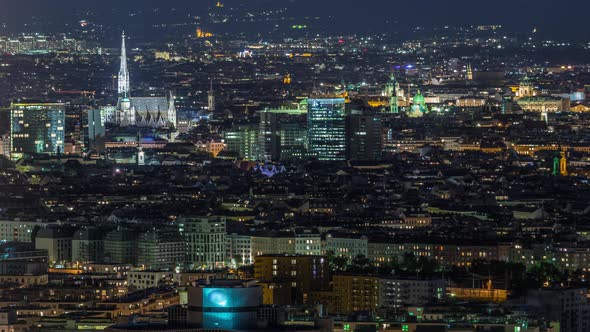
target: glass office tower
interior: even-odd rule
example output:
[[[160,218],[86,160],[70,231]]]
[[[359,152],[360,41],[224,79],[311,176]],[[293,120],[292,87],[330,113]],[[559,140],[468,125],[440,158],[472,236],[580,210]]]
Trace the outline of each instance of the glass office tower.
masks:
[[[11,104],[11,158],[15,161],[28,155],[41,154],[54,154],[63,153],[64,149],[65,105],[60,103],[50,103],[20,102]]]
[[[308,143],[311,154],[321,161],[339,161],[346,160],[346,125],[345,102],[345,98],[313,98],[308,100]]]

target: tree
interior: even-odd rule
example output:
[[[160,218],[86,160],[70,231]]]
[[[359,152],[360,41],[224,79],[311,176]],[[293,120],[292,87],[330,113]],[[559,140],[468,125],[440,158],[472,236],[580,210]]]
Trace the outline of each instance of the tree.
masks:
[[[347,258],[343,256],[339,256],[335,255],[333,251],[328,251],[326,254],[326,258],[328,262],[328,265],[331,271],[336,272],[343,272],[347,270],[348,264],[348,260]]]
[[[356,255],[358,256],[354,257],[351,263],[348,268],[349,273],[350,272],[357,273],[370,273],[374,271],[375,269],[373,265],[372,264],[371,260],[363,255]]]

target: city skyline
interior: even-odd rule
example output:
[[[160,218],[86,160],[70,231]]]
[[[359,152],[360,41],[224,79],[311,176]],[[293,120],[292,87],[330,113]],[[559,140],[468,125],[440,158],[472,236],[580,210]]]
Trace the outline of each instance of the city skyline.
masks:
[[[590,4],[582,2],[519,1],[469,2],[462,0],[421,2],[274,0],[141,1],[0,0],[0,332],[138,331],[182,332],[590,332],[590,43],[585,17]]]
[[[572,0],[562,4],[557,4],[551,0],[532,1],[528,0],[520,0],[516,1],[502,0],[491,3],[476,3],[466,0],[407,2],[387,2],[372,0],[360,2],[349,0],[335,2],[329,1],[316,2],[309,0],[281,0],[277,1],[257,0],[246,3],[238,0],[228,0],[226,5],[249,10],[259,9],[288,8],[292,17],[301,18],[317,16],[331,20],[333,24],[319,27],[332,33],[377,32],[406,32],[416,27],[436,27],[489,24],[504,25],[511,31],[530,32],[536,28],[539,35],[548,38],[560,38],[570,40],[590,40],[590,34],[585,28],[584,13],[590,10],[590,4],[582,0]],[[156,23],[170,23],[175,16],[161,15],[172,9],[176,9],[176,18],[186,13],[198,16],[204,14],[212,3],[183,0],[174,0],[164,3],[154,0],[143,0],[139,8],[133,0],[124,2],[111,0],[96,2],[65,0],[46,1],[40,0],[29,0],[19,1],[1,0],[0,5],[0,21],[6,22],[10,31],[17,32],[25,26],[29,29],[34,28],[36,19],[40,19],[57,30],[63,29],[62,23],[75,24],[74,18],[78,20],[88,19],[89,10],[102,16],[105,24],[118,25],[128,23],[149,25]],[[157,9],[156,15],[137,16],[138,13],[153,11]],[[258,32],[263,32],[264,28],[249,26]]]

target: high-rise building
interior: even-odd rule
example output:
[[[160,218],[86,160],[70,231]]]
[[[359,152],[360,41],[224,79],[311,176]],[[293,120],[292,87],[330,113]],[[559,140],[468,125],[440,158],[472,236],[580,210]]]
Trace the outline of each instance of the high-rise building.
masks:
[[[98,262],[101,260],[103,253],[103,246],[102,235],[100,231],[93,227],[86,227],[78,230],[72,235],[72,262],[83,263]]]
[[[33,154],[59,154],[64,152],[65,128],[65,105],[60,103],[15,102],[11,104],[11,158],[14,160]]]
[[[136,249],[136,241],[137,235],[134,231],[129,229],[119,228],[106,234],[103,240],[104,250],[103,262],[108,263],[131,264],[136,264],[137,260]]]
[[[210,84],[210,88],[208,94],[208,109],[210,112],[214,112],[216,103],[214,90],[213,87],[213,81],[211,78]]]
[[[139,236],[137,243],[138,251],[138,255],[137,264],[143,266],[148,269],[161,270],[172,270],[176,267],[184,263],[186,246],[181,236],[176,232],[150,231]]]
[[[279,159],[280,151],[280,140],[279,131],[278,114],[273,112],[265,111],[259,112],[260,118],[260,132],[259,136],[261,149],[260,154],[260,159],[264,161],[270,161]]]
[[[122,43],[120,61],[120,68],[118,78],[118,93],[120,97],[129,97],[130,91],[130,80],[129,73],[127,65],[127,61],[125,33],[123,31],[122,36]]]
[[[260,147],[259,156],[260,160],[269,161],[273,161],[285,159],[301,159],[305,154],[307,132],[304,123],[300,123],[307,112],[307,100],[305,99],[299,103],[290,105],[276,109],[267,109],[259,112],[260,120],[260,126],[259,143]],[[292,153],[297,157],[291,158]]]
[[[364,114],[361,112],[352,112],[347,118],[347,124],[348,160],[368,161],[373,161],[381,159],[382,151],[382,117],[378,114]]]
[[[237,153],[242,158],[250,160],[259,160],[260,147],[260,128],[258,124],[245,124],[236,126],[233,130],[224,133],[224,138],[227,145],[226,150]]]
[[[226,263],[227,250],[226,229],[226,219],[219,217],[184,217],[180,219],[178,226],[180,234],[183,236],[187,246],[186,251],[186,263],[192,269],[196,269],[211,270],[225,267]]]
[[[49,262],[56,263],[71,262],[72,244],[72,233],[66,229],[58,228],[47,228],[39,230],[35,239],[35,249],[42,249],[47,250]]]
[[[100,154],[104,152],[105,146],[105,136],[106,134],[104,124],[101,118],[101,111],[98,109],[89,109],[87,116],[87,134],[85,138],[85,145],[87,149],[95,151]]]
[[[297,160],[306,158],[308,155],[308,144],[307,129],[304,124],[296,123],[286,123],[280,125],[280,160]]]
[[[313,155],[320,161],[339,161],[346,160],[346,125],[345,98],[312,98],[308,100],[308,141],[310,152]]]

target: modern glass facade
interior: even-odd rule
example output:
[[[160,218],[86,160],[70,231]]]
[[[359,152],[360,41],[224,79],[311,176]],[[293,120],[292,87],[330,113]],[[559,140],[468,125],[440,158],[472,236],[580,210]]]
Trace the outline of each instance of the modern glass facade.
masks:
[[[228,151],[237,152],[241,158],[249,160],[258,160],[260,155],[260,139],[259,137],[260,133],[259,124],[251,124],[249,125],[240,125],[231,131],[225,132],[224,137]]]
[[[11,106],[11,157],[14,161],[27,155],[38,154],[52,154],[63,153],[64,147],[65,105],[57,103],[13,103]]]
[[[339,161],[346,160],[346,125],[345,102],[345,98],[318,98],[308,100],[308,141],[310,153],[322,161]]]

